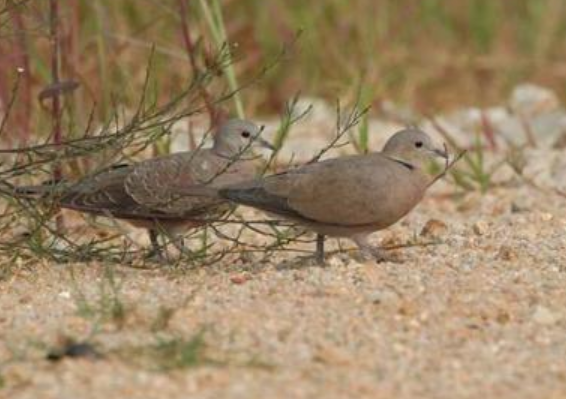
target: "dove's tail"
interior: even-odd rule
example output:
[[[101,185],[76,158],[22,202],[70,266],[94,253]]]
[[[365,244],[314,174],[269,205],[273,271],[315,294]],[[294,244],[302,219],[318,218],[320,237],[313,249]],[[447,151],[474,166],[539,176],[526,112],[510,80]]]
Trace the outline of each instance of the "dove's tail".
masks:
[[[21,186],[15,186],[11,184],[6,182],[2,182],[1,191],[6,194],[11,196],[20,198],[25,199],[37,199],[42,198],[53,195],[56,192],[59,181],[55,180],[49,180],[39,185]]]
[[[270,193],[260,184],[256,185],[249,184],[241,187],[228,187],[219,190],[218,195],[223,198],[239,204],[252,207],[281,216],[296,217],[302,217],[300,214],[289,206],[287,198]]]
[[[180,186],[174,187],[175,194],[179,195],[181,197],[218,197],[218,188],[213,187],[206,185],[196,185],[188,187]]]

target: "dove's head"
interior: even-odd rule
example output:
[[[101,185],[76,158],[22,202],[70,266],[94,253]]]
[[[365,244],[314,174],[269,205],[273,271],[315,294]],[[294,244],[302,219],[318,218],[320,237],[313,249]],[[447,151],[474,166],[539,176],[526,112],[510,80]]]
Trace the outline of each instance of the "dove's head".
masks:
[[[214,151],[225,156],[237,156],[256,146],[266,148],[273,150],[273,146],[259,136],[263,130],[263,126],[261,127],[250,121],[239,119],[230,119],[221,125],[217,133],[214,138]]]
[[[416,167],[421,167],[431,160],[438,157],[448,159],[448,154],[445,149],[436,146],[428,135],[424,132],[416,128],[408,128],[395,133],[386,143],[382,151],[387,156],[404,162]]]

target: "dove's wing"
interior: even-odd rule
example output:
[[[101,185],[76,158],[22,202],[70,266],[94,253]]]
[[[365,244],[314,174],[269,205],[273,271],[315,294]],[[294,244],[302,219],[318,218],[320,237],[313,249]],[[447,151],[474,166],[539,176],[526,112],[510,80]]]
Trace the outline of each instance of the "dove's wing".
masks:
[[[58,202],[63,207],[79,211],[125,219],[141,219],[168,220],[196,218],[201,215],[203,211],[198,211],[193,207],[181,213],[166,212],[158,207],[154,207],[141,203],[130,194],[125,185],[131,173],[136,169],[134,165],[106,170],[95,175],[88,177],[66,189]]]
[[[148,212],[126,192],[124,184],[125,180],[132,169],[132,166],[124,165],[120,165],[119,167],[111,168],[84,179],[66,189],[59,199],[60,205],[67,208],[85,212],[100,214],[107,214],[119,217],[127,215],[131,217]]]
[[[161,213],[194,216],[211,212],[224,212],[229,206],[224,199],[216,196],[196,196],[186,195],[191,192],[191,187],[207,185],[213,186],[236,182],[253,177],[254,167],[245,161],[234,161],[230,159],[218,156],[209,150],[200,150],[192,152],[179,153],[146,161],[136,165],[125,181],[126,192],[138,203],[150,209],[158,209]]]
[[[251,206],[279,215],[311,223],[327,224],[346,227],[367,225],[386,226],[390,225],[411,210],[420,200],[425,192],[428,180],[424,174],[408,165],[388,158],[380,153],[361,156],[352,156],[328,160],[244,184],[232,185],[219,191],[221,196],[239,203]]]

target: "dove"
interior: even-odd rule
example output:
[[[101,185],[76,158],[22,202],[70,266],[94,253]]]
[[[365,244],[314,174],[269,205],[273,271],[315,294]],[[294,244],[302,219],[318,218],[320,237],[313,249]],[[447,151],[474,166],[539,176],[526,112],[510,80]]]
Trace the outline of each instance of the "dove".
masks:
[[[150,159],[129,165],[116,165],[84,178],[76,183],[62,183],[17,188],[16,193],[27,197],[52,196],[60,207],[82,212],[124,220],[134,226],[148,229],[154,255],[161,255],[158,239],[158,232],[174,238],[190,228],[199,227],[231,210],[234,205],[218,197],[197,197],[179,196],[177,190],[181,189],[190,192],[192,186],[207,186],[214,187],[252,179],[256,173],[256,157],[249,150],[255,145],[273,150],[272,146],[259,136],[263,129],[252,122],[238,119],[231,119],[224,123],[213,136],[213,144],[211,148],[171,154]]]
[[[436,157],[448,159],[446,150],[435,147],[430,137],[424,132],[414,127],[396,132],[386,143],[381,152],[341,157],[304,165],[278,174],[229,185],[217,190],[218,196],[242,205],[253,207],[279,217],[286,218],[317,233],[316,258],[321,264],[324,260],[324,236],[351,238],[364,254],[379,261],[386,260],[381,250],[369,244],[368,237],[371,233],[384,229],[394,224],[411,211],[422,199],[433,178],[423,170],[428,161]]]

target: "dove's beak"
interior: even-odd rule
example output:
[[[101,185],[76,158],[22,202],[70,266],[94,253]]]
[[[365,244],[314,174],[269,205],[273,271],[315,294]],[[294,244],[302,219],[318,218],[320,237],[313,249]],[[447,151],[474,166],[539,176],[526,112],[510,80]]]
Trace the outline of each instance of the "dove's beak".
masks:
[[[255,138],[254,143],[261,148],[270,149],[268,150],[274,151],[277,149],[270,143],[264,139],[260,137],[260,134],[264,131],[265,127],[266,126],[262,125],[258,134]]]
[[[432,150],[433,155],[445,159],[449,159],[449,155],[446,149],[438,149],[436,148]]]
[[[275,148],[272,144],[265,140],[260,137],[255,138],[255,142],[259,147],[268,149],[272,151],[275,151]]]

